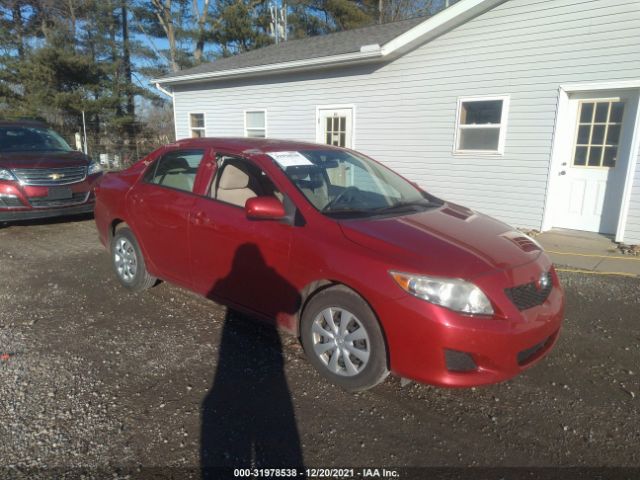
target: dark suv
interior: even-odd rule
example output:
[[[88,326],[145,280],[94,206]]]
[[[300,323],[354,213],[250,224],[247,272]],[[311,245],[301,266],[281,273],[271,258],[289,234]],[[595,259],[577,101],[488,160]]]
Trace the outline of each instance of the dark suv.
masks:
[[[48,217],[79,214],[93,212],[94,200],[92,189],[93,183],[102,173],[99,164],[93,162],[83,153],[73,150],[60,135],[42,123],[27,121],[0,121],[0,222],[43,218]]]

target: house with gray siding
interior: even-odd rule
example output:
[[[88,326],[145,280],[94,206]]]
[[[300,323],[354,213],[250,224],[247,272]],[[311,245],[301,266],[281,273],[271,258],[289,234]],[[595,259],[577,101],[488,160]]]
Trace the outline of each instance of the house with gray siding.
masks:
[[[282,43],[203,65],[155,80],[157,87],[173,97],[176,138],[199,136],[245,136],[312,141],[354,148],[390,166],[431,193],[501,219],[515,226],[539,229],[564,228],[605,233],[619,241],[640,244],[640,165],[638,161],[640,137],[640,0],[462,0],[434,16]]]

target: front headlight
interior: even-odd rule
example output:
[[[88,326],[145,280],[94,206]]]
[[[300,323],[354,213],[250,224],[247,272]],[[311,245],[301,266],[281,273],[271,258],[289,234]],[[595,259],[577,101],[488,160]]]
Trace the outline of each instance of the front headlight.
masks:
[[[0,180],[4,180],[15,181],[16,179],[14,175],[12,174],[10,170],[0,168]]]
[[[96,162],[91,162],[88,167],[88,171],[87,173],[88,175],[92,175],[97,173],[102,172],[102,168],[100,164]]]
[[[458,312],[469,314],[490,315],[494,313],[491,303],[485,294],[475,285],[460,279],[424,276],[391,271],[391,275],[400,287],[408,293],[432,303],[445,307]]]

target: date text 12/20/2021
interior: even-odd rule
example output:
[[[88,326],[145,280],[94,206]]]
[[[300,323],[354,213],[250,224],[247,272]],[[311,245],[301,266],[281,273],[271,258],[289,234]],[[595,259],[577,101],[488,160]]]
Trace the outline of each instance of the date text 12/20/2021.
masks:
[[[245,468],[233,469],[233,474],[235,478],[294,478],[298,477],[307,478],[318,478],[322,479],[326,478],[337,479],[372,478],[401,478],[399,473],[396,469],[380,468],[306,468],[302,469],[290,468],[261,468],[257,469]]]

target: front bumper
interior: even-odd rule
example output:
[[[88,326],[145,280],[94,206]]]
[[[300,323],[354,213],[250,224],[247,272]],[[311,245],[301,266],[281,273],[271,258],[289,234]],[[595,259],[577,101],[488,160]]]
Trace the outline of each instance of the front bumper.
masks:
[[[49,200],[48,193],[48,187],[24,186],[12,181],[0,181],[0,206],[0,221],[7,222],[84,214],[93,212],[95,200],[92,190],[95,182],[102,174],[96,174],[88,177],[83,181],[63,186],[70,189],[73,197],[66,201]],[[79,200],[74,201],[75,197]]]
[[[57,208],[22,209],[0,210],[0,222],[9,222],[57,217],[78,215],[90,213],[93,213],[94,205],[94,201],[73,206]]]
[[[539,277],[541,273],[552,268],[550,261],[544,255],[536,261],[510,271],[495,272],[474,281],[492,299],[497,314],[492,317],[475,317],[463,315],[410,296],[386,304],[377,310],[384,327],[389,348],[391,369],[397,375],[433,385],[451,387],[468,387],[500,382],[511,378],[539,361],[549,352],[557,340],[564,314],[564,293],[553,270],[553,287],[544,303],[520,312],[507,297],[502,286],[507,285],[521,285]],[[458,352],[471,359],[470,363],[474,368],[463,371],[451,367],[451,358],[460,358]]]

